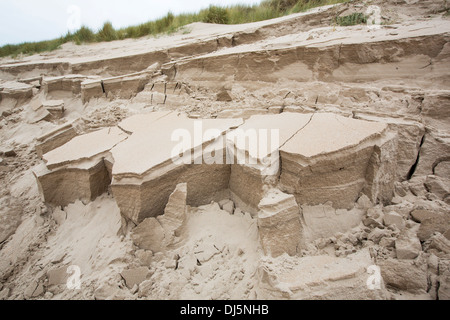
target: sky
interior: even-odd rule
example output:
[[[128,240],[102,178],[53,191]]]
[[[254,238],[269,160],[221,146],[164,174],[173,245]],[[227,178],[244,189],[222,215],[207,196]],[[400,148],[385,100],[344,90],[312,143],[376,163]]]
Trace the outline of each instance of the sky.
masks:
[[[7,44],[15,44],[30,41],[37,41],[53,39],[65,34],[70,30],[76,30],[81,25],[85,25],[96,31],[102,26],[105,21],[110,21],[115,28],[119,28],[138,24],[163,17],[170,11],[175,14],[190,12],[197,12],[201,9],[207,8],[210,4],[224,6],[235,4],[257,4],[262,0],[37,0],[0,0],[0,46]]]

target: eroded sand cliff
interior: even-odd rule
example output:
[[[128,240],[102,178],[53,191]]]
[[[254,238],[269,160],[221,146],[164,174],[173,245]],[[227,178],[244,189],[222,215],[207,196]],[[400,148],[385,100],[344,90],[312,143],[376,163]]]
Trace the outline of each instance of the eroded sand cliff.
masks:
[[[0,299],[448,299],[450,295],[450,125],[450,23],[446,1],[370,1],[381,8],[383,23],[375,29],[364,25],[342,27],[334,25],[334,16],[366,11],[369,4],[361,1],[326,7],[263,22],[241,25],[191,24],[174,35],[78,46],[70,43],[55,51],[19,59],[0,59],[0,181]],[[77,266],[81,273],[81,289],[72,289],[69,266]],[[188,144],[181,143],[175,132],[187,134],[191,139]]]

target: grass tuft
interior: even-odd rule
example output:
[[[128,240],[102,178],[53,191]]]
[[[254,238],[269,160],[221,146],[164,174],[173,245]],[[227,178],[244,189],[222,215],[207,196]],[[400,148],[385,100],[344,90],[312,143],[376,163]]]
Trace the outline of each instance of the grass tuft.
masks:
[[[103,26],[99,31],[97,34],[97,40],[98,42],[107,41],[113,41],[118,39],[117,33],[115,29],[113,27],[111,22],[105,22]]]
[[[73,34],[73,42],[74,40],[76,44],[89,43],[93,42],[96,40],[96,36],[94,32],[92,30],[85,26],[82,26],[77,32]]]
[[[341,16],[336,17],[335,20],[336,24],[342,26],[351,26],[361,24],[366,24],[367,22],[367,16],[366,16],[362,13],[354,13],[349,15],[340,17]]]
[[[203,17],[202,21],[206,23],[223,24],[228,24],[229,22],[229,17],[228,10],[225,8],[220,7],[216,6],[210,6],[209,8],[200,12],[200,13]]]

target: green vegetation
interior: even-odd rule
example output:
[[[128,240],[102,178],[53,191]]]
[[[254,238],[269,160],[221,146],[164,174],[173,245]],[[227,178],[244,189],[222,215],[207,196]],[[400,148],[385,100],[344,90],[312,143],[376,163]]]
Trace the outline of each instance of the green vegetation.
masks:
[[[215,6],[211,6],[205,11],[205,15],[202,21],[207,23],[224,24],[228,24],[229,20],[229,17],[228,10],[225,8]]]
[[[366,16],[362,13],[354,13],[349,15],[340,17],[341,16],[336,17],[335,21],[337,25],[344,26],[351,26],[359,24],[366,24],[367,22],[367,16]]]
[[[19,54],[32,55],[30,54],[40,53],[46,51],[51,51],[61,47],[59,46],[66,42],[66,37],[62,37],[57,39],[53,40],[37,42],[32,42],[24,43],[16,45],[6,45],[0,48],[0,56],[2,57],[11,55],[16,56]]]
[[[46,41],[34,42],[30,42],[14,45],[6,45],[0,48],[0,57],[11,56],[16,56],[20,54],[29,55],[42,52],[55,50],[63,44],[71,41],[77,44],[107,41],[120,40],[128,38],[137,38],[145,36],[155,36],[165,33],[171,34],[184,26],[194,22],[200,22],[226,24],[239,24],[260,21],[279,17],[290,14],[304,11],[315,7],[345,2],[350,0],[263,0],[260,4],[251,6],[245,5],[237,5],[225,7],[211,6],[196,13],[186,13],[174,16],[170,11],[165,17],[138,25],[124,28],[116,30],[110,22],[106,22],[101,29],[95,32],[83,25],[76,33],[69,33],[57,39]],[[345,17],[338,17],[337,23],[344,26]],[[353,18],[346,18],[353,22]]]
[[[73,34],[73,42],[74,40],[76,44],[80,44],[85,43],[94,42],[96,38],[96,36],[94,32],[92,30],[85,26],[82,26],[77,32]]]
[[[116,40],[118,39],[116,30],[113,27],[111,22],[106,22],[103,26],[101,30],[100,29],[96,36],[98,42],[107,41],[111,41]]]

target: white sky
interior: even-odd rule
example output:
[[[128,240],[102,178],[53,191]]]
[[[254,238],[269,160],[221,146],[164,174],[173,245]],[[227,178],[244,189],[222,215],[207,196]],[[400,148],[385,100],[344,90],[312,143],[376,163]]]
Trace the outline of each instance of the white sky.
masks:
[[[20,43],[27,41],[36,41],[53,39],[65,34],[69,30],[69,26],[76,25],[78,20],[81,24],[88,26],[95,31],[99,29],[105,21],[112,21],[114,28],[119,28],[139,24],[165,16],[169,10],[175,14],[189,12],[196,12],[213,4],[223,6],[234,4],[257,4],[262,0],[0,0],[0,45]],[[74,5],[78,7],[80,14],[78,19],[75,11],[70,11],[70,7]]]

